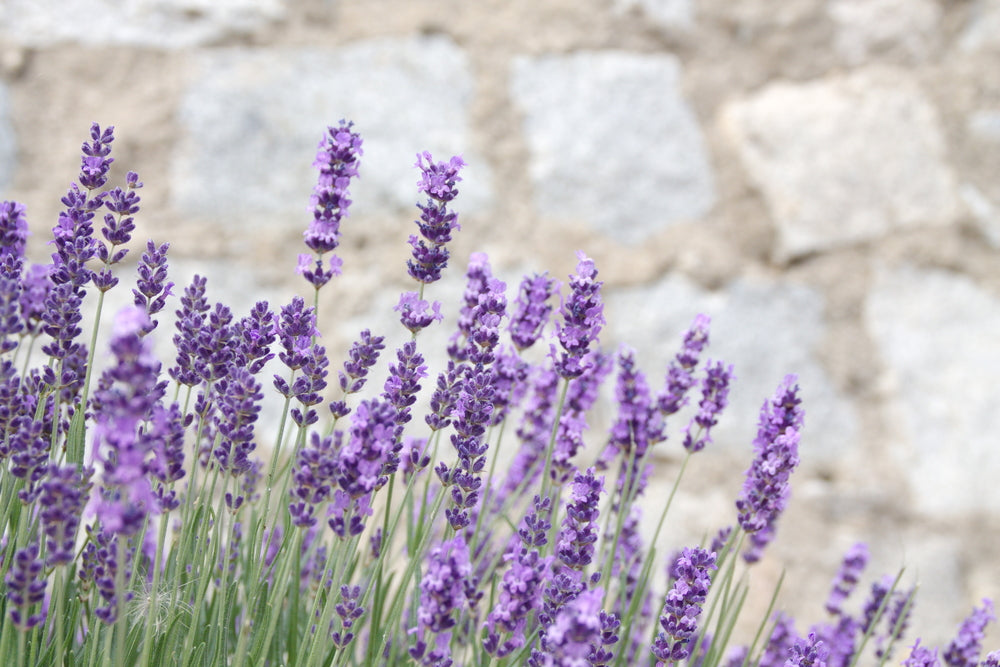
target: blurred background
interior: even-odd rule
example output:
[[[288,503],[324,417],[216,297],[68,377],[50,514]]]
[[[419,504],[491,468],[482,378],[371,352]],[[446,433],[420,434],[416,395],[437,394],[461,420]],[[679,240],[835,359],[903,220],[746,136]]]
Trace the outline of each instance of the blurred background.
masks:
[[[659,546],[664,554],[711,534],[736,518],[732,505],[751,457],[758,410],[786,373],[798,373],[806,411],[800,467],[777,538],[753,573],[756,607],[766,604],[773,580],[787,568],[781,606],[798,615],[800,630],[823,617],[822,605],[843,552],[858,540],[868,542],[873,559],[862,585],[905,566],[904,583],[921,586],[908,642],[943,643],[981,597],[1000,598],[1000,419],[996,387],[1000,373],[1000,0],[316,0],[0,0],[0,197],[25,203],[33,232],[28,255],[43,262],[63,194],[79,171],[79,148],[93,122],[116,126],[114,185],[135,169],[145,184],[132,264],[147,238],[169,242],[175,294],[197,273],[208,276],[210,296],[243,313],[259,298],[278,305],[311,292],[294,271],[316,173],[310,165],[325,127],[350,118],[364,139],[364,156],[343,238],[344,275],[323,291],[321,326],[334,369],[361,328],[404,339],[392,308],[408,281],[405,270],[417,201],[415,154],[428,149],[438,161],[460,153],[468,164],[455,206],[461,221],[447,278],[429,291],[454,318],[469,254],[484,251],[511,294],[524,272],[547,270],[565,283],[580,249],[595,259],[605,286],[608,350],[629,343],[655,389],[696,313],[713,317],[711,356],[734,364],[737,378],[713,445],[693,459]],[[684,413],[658,455],[650,509],[660,507],[678,468]],[[612,411],[607,405],[592,418],[591,446],[601,447]],[[160,342],[169,351],[169,327],[161,327]]]

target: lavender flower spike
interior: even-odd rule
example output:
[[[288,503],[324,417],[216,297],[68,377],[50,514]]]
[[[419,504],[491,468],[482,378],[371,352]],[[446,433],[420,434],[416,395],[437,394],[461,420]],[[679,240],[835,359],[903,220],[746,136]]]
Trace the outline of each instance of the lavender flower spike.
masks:
[[[676,412],[687,403],[686,393],[695,383],[693,372],[698,363],[700,353],[708,345],[710,318],[703,314],[699,314],[695,318],[691,326],[685,334],[682,348],[668,367],[664,390],[658,395],[658,407],[665,417]]]
[[[727,367],[721,362],[711,363],[707,364],[706,373],[702,386],[702,398],[699,404],[699,413],[693,417],[686,428],[683,445],[686,450],[692,453],[700,451],[711,441],[711,430],[717,423],[719,416],[728,404],[728,397],[729,385],[734,377],[732,364]],[[699,427],[696,432],[694,426]]]
[[[855,588],[868,561],[869,555],[867,545],[863,543],[856,543],[845,555],[841,567],[834,581],[833,586],[825,606],[826,610],[834,616],[841,616],[843,603]]]
[[[918,639],[912,648],[909,657],[902,662],[903,667],[941,667],[941,663],[937,649],[931,649],[925,646],[920,646],[920,640]]]
[[[787,375],[779,387],[774,397],[764,404],[760,417],[757,437],[754,442],[756,456],[748,471],[740,497],[736,502],[739,524],[750,535],[765,531],[769,536],[776,520],[788,503],[790,476],[799,462],[798,454],[799,432],[802,426],[803,414],[797,392],[796,375]]]
[[[329,127],[318,145],[316,158],[313,164],[320,173],[310,201],[314,218],[304,234],[305,244],[313,251],[314,256],[300,255],[298,269],[317,290],[327,283],[333,276],[340,273],[340,259],[334,256],[330,259],[328,268],[324,266],[323,255],[337,248],[340,242],[340,221],[347,216],[350,203],[348,187],[352,177],[358,176],[358,158],[363,153],[360,135],[352,131],[353,123],[342,120],[337,127]]]
[[[657,637],[652,646],[652,653],[658,659],[657,666],[661,667],[669,662],[677,662],[686,658],[691,654],[688,644],[697,631],[697,623],[711,583],[711,570],[716,569],[716,554],[701,548],[685,548],[672,570],[677,579],[667,596],[660,619],[660,625],[663,630]]]
[[[520,285],[514,313],[509,326],[511,339],[517,349],[522,350],[529,348],[538,340],[549,318],[552,307],[548,302],[557,285],[557,281],[549,277],[546,273],[529,276],[525,276]]]
[[[421,212],[421,220],[416,222],[422,238],[412,234],[408,239],[413,251],[413,257],[407,263],[409,275],[419,283],[428,284],[438,280],[449,259],[449,252],[445,244],[451,241],[451,231],[460,229],[457,213],[448,210],[448,204],[459,194],[455,184],[463,179],[457,174],[465,164],[461,157],[455,156],[447,162],[434,163],[431,154],[425,151],[417,156],[416,166],[423,172],[417,188],[429,197],[426,204],[417,204]]]
[[[943,657],[944,662],[951,667],[977,667],[985,629],[989,622],[996,620],[994,605],[991,599],[984,598],[982,608],[974,608],[973,612],[964,620],[960,627],[957,635],[948,646]]]
[[[600,289],[603,283],[596,280],[597,270],[593,261],[581,251],[577,253],[578,261],[575,274],[570,277],[570,296],[561,306],[562,321],[557,324],[556,333],[563,351],[555,361],[555,369],[561,377],[569,379],[579,377],[585,370],[584,360],[592,343],[596,341],[601,329],[605,322],[600,294]]]
[[[466,590],[471,571],[468,546],[461,535],[442,543],[429,551],[427,567],[420,585],[420,601],[417,613],[418,626],[411,631],[417,636],[416,644],[409,650],[409,655],[423,665],[434,665],[451,664],[449,646],[452,628],[458,623],[453,614],[467,604]],[[428,634],[435,636],[434,647],[430,647]]]
[[[790,651],[790,655],[784,664],[784,667],[826,667],[827,663],[826,661],[829,656],[829,651],[822,641],[818,640],[816,633],[810,633],[807,639],[801,639],[795,642]]]

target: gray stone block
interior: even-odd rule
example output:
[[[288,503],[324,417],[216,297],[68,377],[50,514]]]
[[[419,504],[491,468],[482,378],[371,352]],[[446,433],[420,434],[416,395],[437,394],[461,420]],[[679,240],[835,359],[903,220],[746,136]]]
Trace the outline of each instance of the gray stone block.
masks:
[[[911,489],[913,507],[924,515],[950,519],[964,513],[1000,515],[1000,453],[996,447],[1000,423],[994,393],[1000,369],[1000,300],[965,277],[943,271],[905,267],[877,271],[876,281],[865,307],[866,323],[884,359],[885,422],[890,428],[892,452]]]
[[[251,34],[282,18],[286,11],[285,0],[132,0],[124,3],[114,0],[6,0],[0,7],[0,34],[11,42],[28,46],[42,46],[66,42],[94,45],[125,44],[157,48],[177,49],[214,42],[225,37]]]
[[[803,461],[832,462],[856,445],[857,418],[849,401],[837,391],[813,353],[824,335],[823,296],[804,286],[759,280],[742,279],[717,292],[707,292],[684,278],[670,276],[653,285],[607,292],[609,340],[625,341],[637,350],[640,365],[646,372],[651,388],[658,390],[663,384],[667,365],[680,348],[682,337],[695,315],[703,312],[712,318],[710,344],[702,357],[733,364],[736,377],[729,394],[730,404],[714,432],[714,445],[738,453],[750,450],[762,404],[771,397],[785,374],[797,373],[807,419],[801,444]],[[672,447],[680,447],[678,434],[685,426],[700,398],[700,386],[692,392],[689,407],[671,424]]]
[[[713,178],[701,131],[680,89],[680,67],[677,58],[667,55],[640,55],[621,52],[582,52],[573,55],[515,59],[511,87],[514,102],[523,113],[525,132],[531,154],[529,168],[537,206],[544,217],[582,221],[610,237],[626,243],[637,243],[672,223],[702,217],[715,202]]]
[[[876,67],[845,76],[801,84],[773,83],[749,98],[729,103],[723,112],[723,124],[738,149],[749,178],[759,186],[779,233],[777,254],[781,259],[873,239],[903,228],[954,223],[960,209],[955,178],[945,156],[945,144],[936,111],[906,71]]]
[[[659,26],[670,29],[681,28],[687,29],[693,27],[693,0],[615,0],[615,8],[621,11],[627,11],[635,9],[641,10],[643,14]]]
[[[465,169],[455,209],[463,213],[487,207],[490,199],[490,171],[485,159],[468,149],[473,144],[467,111],[474,87],[468,61],[461,49],[443,37],[365,41],[339,50],[293,49],[227,49],[199,54],[195,59],[179,115],[183,130],[172,161],[173,204],[181,211],[218,218],[220,224],[237,227],[254,220],[273,224],[283,218],[304,228],[309,218],[308,200],[318,172],[311,166],[325,128],[344,118],[353,120],[364,141],[359,178],[352,185],[352,216],[394,213],[402,209],[413,209],[418,199],[416,153],[428,149],[438,161],[460,153],[470,165]]]

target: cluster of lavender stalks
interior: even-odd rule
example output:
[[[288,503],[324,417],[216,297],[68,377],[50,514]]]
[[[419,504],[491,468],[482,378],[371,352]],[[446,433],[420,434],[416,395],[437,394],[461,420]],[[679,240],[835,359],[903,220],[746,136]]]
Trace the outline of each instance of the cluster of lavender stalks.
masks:
[[[459,219],[452,206],[464,161],[418,155],[420,203],[408,272],[416,284],[395,307],[411,339],[385,356],[385,337],[362,330],[332,382],[317,325],[321,289],[342,271],[336,250],[363,147],[350,122],[326,131],[313,164],[320,170],[298,271],[312,287],[312,306],[298,296],[277,310],[262,301],[241,317],[206,297],[206,279],[196,276],[180,298],[172,341],[177,355],[167,370],[151,350],[159,316],[172,296],[166,245],[148,242],[131,289],[134,305],[116,313],[105,341],[98,343],[104,294],[118,285],[140,201],[138,175],[128,172],[124,187],[108,187],[113,129],[94,125],[83,149],[81,174],[66,194],[53,234],[51,264],[27,263],[25,207],[12,201],[0,204],[0,599],[0,653],[6,665],[553,665],[850,666],[862,660],[885,664],[901,641],[915,596],[896,576],[879,579],[856,615],[843,609],[869,557],[863,544],[847,553],[826,605],[827,619],[802,633],[772,603],[747,647],[729,641],[748,591],[747,571],[770,542],[788,497],[804,417],[795,376],[785,377],[761,410],[752,460],[729,527],[707,527],[705,543],[665,556],[653,549],[688,459],[708,445],[734,376],[731,365],[700,359],[709,339],[709,318],[697,315],[655,392],[628,348],[609,353],[598,346],[604,311],[595,263],[583,254],[565,289],[545,273],[524,277],[509,304],[505,284],[493,276],[486,255],[473,254],[446,368],[432,376],[424,362],[419,333],[442,319],[440,303],[426,300],[426,288],[440,278]],[[985,599],[942,652],[914,642],[902,655],[907,667],[976,667],[993,605]],[[641,533],[638,500],[647,492],[652,447],[683,447],[683,464],[648,543]],[[612,377],[618,410],[598,456],[584,465],[588,412]],[[267,380],[284,400],[273,440],[255,431]],[[688,403],[692,416],[671,446],[665,428]],[[96,316],[88,343],[83,341],[81,306],[96,297]],[[381,358],[387,371],[381,392],[366,383]],[[507,470],[497,470],[498,448],[509,450]],[[107,368],[92,376],[97,349]],[[1000,651],[980,664],[999,667]]]

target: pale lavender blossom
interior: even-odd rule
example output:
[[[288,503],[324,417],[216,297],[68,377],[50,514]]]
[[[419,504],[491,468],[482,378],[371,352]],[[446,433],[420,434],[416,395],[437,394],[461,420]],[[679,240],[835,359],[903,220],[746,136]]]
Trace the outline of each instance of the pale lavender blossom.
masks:
[[[950,642],[943,655],[943,661],[950,667],[974,667],[978,664],[986,626],[992,621],[996,620],[994,605],[991,599],[984,598],[982,607],[973,609],[973,611],[962,623],[955,638]]]
[[[830,594],[825,606],[826,610],[835,617],[843,614],[842,605],[855,588],[870,557],[866,543],[857,543],[848,550],[844,557],[841,567],[834,580]]]

